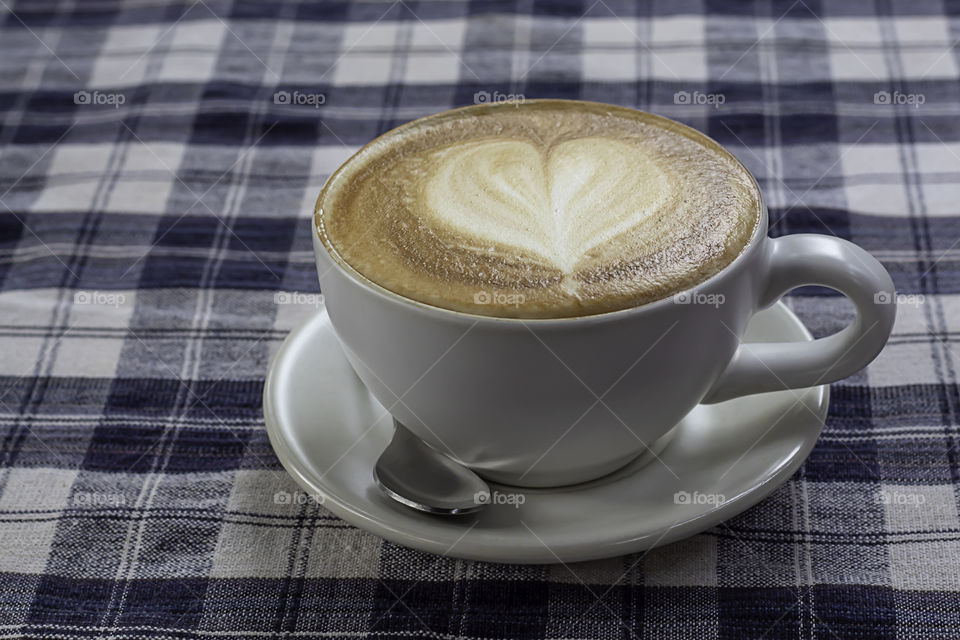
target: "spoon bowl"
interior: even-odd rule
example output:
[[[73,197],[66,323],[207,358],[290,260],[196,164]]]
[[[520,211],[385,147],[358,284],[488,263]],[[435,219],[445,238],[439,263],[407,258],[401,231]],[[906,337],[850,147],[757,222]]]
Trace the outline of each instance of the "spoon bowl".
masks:
[[[425,444],[398,421],[394,420],[394,435],[390,443],[380,456],[374,468],[374,480],[383,492],[396,501],[408,507],[424,512],[437,515],[458,515],[476,512],[486,504],[490,495],[489,487],[484,480],[471,470]]]

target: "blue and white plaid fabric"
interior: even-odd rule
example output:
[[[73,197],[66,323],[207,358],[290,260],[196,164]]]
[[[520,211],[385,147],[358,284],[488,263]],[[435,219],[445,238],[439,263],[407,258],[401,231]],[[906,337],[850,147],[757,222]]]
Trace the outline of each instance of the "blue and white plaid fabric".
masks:
[[[787,0],[768,4],[705,0],[636,4],[619,0],[528,2],[165,0],[0,0],[0,638],[428,637],[441,638],[943,638],[960,636],[960,348],[960,59],[960,2]],[[882,259],[900,287],[900,312],[891,344],[868,369],[833,386],[830,416],[816,449],[795,477],[756,508],[699,536],[649,553],[571,566],[517,567],[438,558],[393,545],[349,526],[312,501],[287,499],[297,491],[268,446],[259,399],[267,366],[286,332],[316,311],[318,291],[310,244],[310,205],[326,177],[359,146],[400,122],[454,106],[513,97],[583,98],[643,108],[686,122],[726,144],[756,174],[771,208],[772,234],[815,231],[849,238]],[[790,305],[819,336],[840,329],[853,317],[850,303],[822,288],[791,295]]]

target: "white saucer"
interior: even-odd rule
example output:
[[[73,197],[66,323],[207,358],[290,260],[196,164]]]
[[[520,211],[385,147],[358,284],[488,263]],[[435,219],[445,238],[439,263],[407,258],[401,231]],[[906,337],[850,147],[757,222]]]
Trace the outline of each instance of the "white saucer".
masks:
[[[756,395],[696,408],[674,429],[656,461],[638,460],[611,475],[590,483],[555,489],[515,489],[491,485],[506,501],[469,516],[433,516],[411,510],[384,496],[374,483],[371,469],[392,436],[392,421],[383,407],[369,395],[343,355],[324,308],[289,335],[273,362],[264,388],[264,412],[270,441],[284,467],[307,492],[323,495],[325,507],[348,522],[402,545],[444,555],[504,563],[545,563],[581,561],[636,552],[694,535],[756,504],[790,477],[812,450],[828,410],[828,386]],[[791,311],[780,303],[754,317],[747,331],[747,341],[811,340],[810,334]]]

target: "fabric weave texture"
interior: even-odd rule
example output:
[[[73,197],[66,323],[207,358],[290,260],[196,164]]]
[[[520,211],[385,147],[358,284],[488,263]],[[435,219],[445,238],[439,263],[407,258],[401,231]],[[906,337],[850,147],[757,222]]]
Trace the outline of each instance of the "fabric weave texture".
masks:
[[[960,638],[960,394],[960,188],[960,3],[953,1],[626,2],[621,0],[500,1],[0,0],[0,638],[465,638]],[[898,284],[899,316],[890,344],[869,368],[834,385],[823,436],[801,470],[764,502],[704,534],[648,553],[567,566],[511,566],[462,561],[411,551],[360,531],[303,496],[271,452],[259,400],[268,363],[288,331],[316,312],[319,292],[310,241],[312,203],[327,176],[354,151],[377,135],[415,117],[469,103],[538,97],[585,99],[643,108],[690,124],[730,148],[756,176],[770,210],[772,234],[822,232],[853,240],[884,262]],[[828,289],[804,287],[787,302],[817,336],[837,331],[853,319],[853,305]]]

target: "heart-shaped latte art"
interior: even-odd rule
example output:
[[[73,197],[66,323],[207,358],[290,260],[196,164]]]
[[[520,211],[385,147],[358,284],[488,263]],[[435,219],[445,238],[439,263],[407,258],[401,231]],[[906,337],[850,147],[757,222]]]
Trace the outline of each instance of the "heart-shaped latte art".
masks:
[[[655,161],[640,145],[604,137],[587,137],[564,141],[545,152],[523,139],[483,140],[457,145],[435,153],[433,174],[425,184],[423,196],[428,215],[451,231],[473,237],[479,244],[506,245],[540,257],[549,265],[567,274],[573,273],[578,263],[592,250],[641,223],[665,204],[672,194],[669,178]]]

